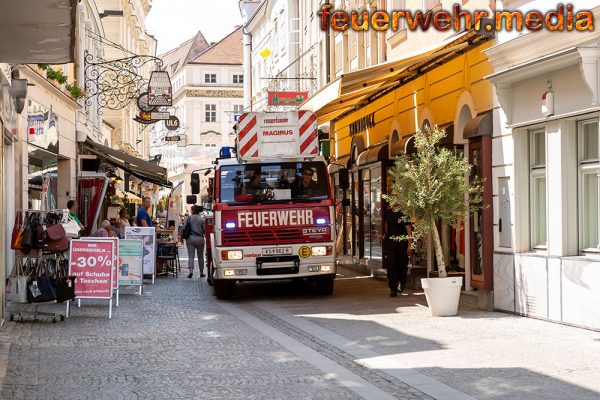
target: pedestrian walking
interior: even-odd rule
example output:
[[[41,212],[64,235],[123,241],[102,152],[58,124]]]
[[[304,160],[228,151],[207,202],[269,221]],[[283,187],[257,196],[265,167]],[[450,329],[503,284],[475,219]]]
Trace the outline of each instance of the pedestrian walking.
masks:
[[[384,255],[384,260],[387,270],[388,285],[390,289],[390,297],[397,297],[398,291],[403,292],[406,286],[409,256],[411,252],[412,239],[398,241],[391,238],[401,236],[411,236],[412,230],[410,223],[405,222],[405,215],[399,211],[394,211],[388,206],[384,212],[385,234],[383,245]]]
[[[188,264],[189,272],[188,279],[193,277],[195,253],[197,253],[200,277],[205,277],[204,270],[204,252],[205,240],[204,235],[205,231],[204,228],[205,218],[199,214],[203,211],[203,207],[194,205],[192,208],[192,214],[187,219],[183,231],[183,237],[185,240],[188,253]]]

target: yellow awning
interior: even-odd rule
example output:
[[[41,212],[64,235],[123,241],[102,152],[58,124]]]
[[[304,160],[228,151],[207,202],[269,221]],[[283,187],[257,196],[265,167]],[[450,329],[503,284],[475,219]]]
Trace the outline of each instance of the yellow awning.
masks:
[[[312,96],[301,105],[300,109],[310,111],[316,114],[319,124],[328,122],[351,110],[361,102],[377,92],[395,86],[400,78],[419,73],[415,69],[422,64],[445,56],[451,53],[462,50],[469,45],[464,41],[474,32],[464,32],[452,37],[425,50],[398,60],[391,61],[344,74],[323,88]]]
[[[142,204],[142,199],[136,195],[130,192],[126,192],[127,200],[130,203],[138,204]]]

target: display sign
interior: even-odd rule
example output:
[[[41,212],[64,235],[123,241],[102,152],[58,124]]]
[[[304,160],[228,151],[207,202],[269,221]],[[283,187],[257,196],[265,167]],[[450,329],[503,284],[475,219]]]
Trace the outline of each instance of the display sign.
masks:
[[[172,87],[168,72],[166,71],[153,71],[151,74],[148,86],[148,102],[149,106],[172,106]]]
[[[165,121],[165,125],[167,129],[173,131],[179,129],[180,125],[180,123],[179,119],[175,116],[171,116]]]
[[[119,245],[119,238],[117,237],[110,237],[106,238],[95,238],[95,240],[108,240],[113,242],[115,251],[114,250],[113,265],[113,275],[112,286],[113,290],[118,290],[118,281],[117,277],[118,269]]]
[[[27,141],[31,144],[54,153],[59,153],[58,116],[54,113],[35,101],[29,100],[28,102],[27,117],[28,128],[27,129]]]
[[[308,99],[308,92],[268,92],[268,105],[284,105],[288,106],[293,105],[299,105]]]
[[[89,239],[72,239],[69,254],[69,275],[73,275],[77,276],[75,288],[75,294],[77,298],[112,299],[112,283],[114,267],[113,262],[115,255],[115,246],[113,241]]]
[[[255,112],[243,113],[238,120],[237,129],[238,157],[242,160],[285,157],[314,156],[318,155],[318,140],[317,119],[314,113],[302,110],[303,111],[275,112]]]
[[[120,286],[138,286],[143,284],[143,263],[144,245],[141,240],[119,240],[118,280]]]
[[[155,253],[156,233],[154,227],[125,227],[125,239],[140,240],[143,242],[143,275],[152,275],[154,278],[155,272]]]

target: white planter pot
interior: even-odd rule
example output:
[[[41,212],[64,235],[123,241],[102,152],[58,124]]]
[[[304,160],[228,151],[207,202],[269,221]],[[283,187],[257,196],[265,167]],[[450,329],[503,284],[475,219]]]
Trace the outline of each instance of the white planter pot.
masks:
[[[448,277],[444,278],[422,278],[421,281],[426,296],[427,302],[433,316],[453,316],[457,314],[462,284],[462,277]]]

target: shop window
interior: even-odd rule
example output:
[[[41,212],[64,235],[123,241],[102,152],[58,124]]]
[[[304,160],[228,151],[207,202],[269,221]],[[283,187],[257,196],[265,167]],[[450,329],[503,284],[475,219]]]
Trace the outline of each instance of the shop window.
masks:
[[[370,203],[371,207],[371,229],[370,237],[371,251],[370,255],[372,260],[382,261],[382,237],[383,233],[382,216],[382,183],[381,168],[378,167],[371,170],[371,174],[370,189],[371,199]]]
[[[362,179],[363,201],[363,207],[362,211],[363,225],[363,254],[364,258],[371,258],[372,227],[371,226],[371,191],[370,176],[370,172],[368,169],[362,171]]]
[[[530,203],[531,214],[530,216],[531,238],[531,247],[534,249],[545,249],[547,242],[547,209],[546,186],[546,149],[545,130],[529,131],[530,139]]]
[[[599,203],[600,199],[599,190],[600,185],[598,181],[600,172],[599,151],[599,124],[598,119],[578,122],[579,160],[579,178],[580,182],[579,186],[580,210],[579,216],[580,220],[580,230],[581,234],[580,247],[581,251],[598,251],[600,243],[599,232]]]

